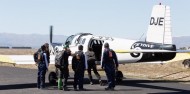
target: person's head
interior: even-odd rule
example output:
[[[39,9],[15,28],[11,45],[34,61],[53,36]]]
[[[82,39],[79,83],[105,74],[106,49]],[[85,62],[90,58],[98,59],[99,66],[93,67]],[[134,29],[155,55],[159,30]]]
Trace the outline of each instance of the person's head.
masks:
[[[89,51],[93,51],[93,48],[89,47],[88,49]]]
[[[83,50],[83,46],[81,45],[80,45],[77,47],[79,48],[77,49],[82,51]]]
[[[44,45],[46,49],[46,51],[49,51],[49,45],[50,44],[46,43]]]
[[[49,44],[47,43],[43,44],[47,47],[49,47]]]
[[[64,48],[66,50],[70,47],[68,45],[64,45],[63,49]]]
[[[42,51],[46,51],[46,49],[45,45],[42,45],[41,47]]]
[[[109,44],[107,43],[105,43],[104,46],[104,48],[109,48]]]

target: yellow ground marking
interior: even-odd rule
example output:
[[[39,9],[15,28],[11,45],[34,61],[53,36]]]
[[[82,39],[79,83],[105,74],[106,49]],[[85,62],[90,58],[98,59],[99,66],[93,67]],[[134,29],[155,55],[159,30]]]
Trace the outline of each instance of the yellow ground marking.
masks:
[[[7,63],[15,64],[15,62],[8,56],[4,55],[0,55],[0,62]]]
[[[190,53],[177,53],[175,58],[171,60],[167,61],[168,62],[180,61],[181,60],[190,59]]]

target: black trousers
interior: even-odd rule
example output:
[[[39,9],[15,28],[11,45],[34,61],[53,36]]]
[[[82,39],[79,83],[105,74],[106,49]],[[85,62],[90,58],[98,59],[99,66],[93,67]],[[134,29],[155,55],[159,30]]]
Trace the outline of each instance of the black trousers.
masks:
[[[41,61],[38,66],[38,71],[37,84],[37,88],[44,88],[45,86],[45,76],[47,68],[46,67],[45,63],[41,63]]]
[[[67,86],[67,82],[69,74],[69,70],[68,67],[63,67],[65,68],[58,68],[58,78],[63,79],[64,76],[63,87],[65,87]]]
[[[84,70],[78,70],[74,72],[74,85],[73,83],[74,88],[77,88],[77,84],[79,87],[79,89],[83,89],[83,85],[84,77]]]
[[[90,82],[92,82],[93,78],[92,77],[91,71],[92,69],[94,73],[98,79],[99,81],[101,78],[98,72],[97,73],[97,68],[95,62],[96,61],[88,61],[88,71],[87,69],[88,73],[88,74]]]
[[[105,71],[107,78],[108,84],[108,88],[114,88],[115,86],[115,68],[114,67],[106,66],[105,67]]]

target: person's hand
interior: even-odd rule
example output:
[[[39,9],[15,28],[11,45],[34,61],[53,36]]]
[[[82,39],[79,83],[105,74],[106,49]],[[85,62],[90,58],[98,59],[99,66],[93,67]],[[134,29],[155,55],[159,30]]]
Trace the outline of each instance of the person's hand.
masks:
[[[102,67],[100,68],[104,69],[104,67]]]
[[[35,62],[35,65],[38,66],[38,64],[39,63]]]

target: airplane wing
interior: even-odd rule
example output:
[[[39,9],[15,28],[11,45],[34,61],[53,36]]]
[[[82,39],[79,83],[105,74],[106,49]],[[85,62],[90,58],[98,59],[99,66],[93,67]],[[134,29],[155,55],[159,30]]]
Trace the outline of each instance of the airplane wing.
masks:
[[[7,63],[15,65],[16,64],[35,64],[33,57],[33,55],[0,55],[0,62],[3,63]],[[54,60],[55,56],[54,55],[50,55],[50,64],[54,64]]]

